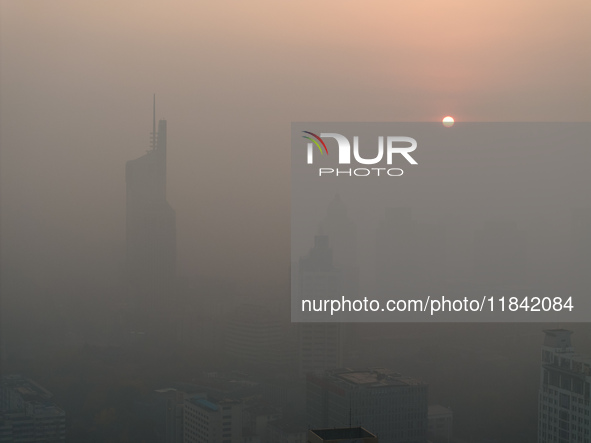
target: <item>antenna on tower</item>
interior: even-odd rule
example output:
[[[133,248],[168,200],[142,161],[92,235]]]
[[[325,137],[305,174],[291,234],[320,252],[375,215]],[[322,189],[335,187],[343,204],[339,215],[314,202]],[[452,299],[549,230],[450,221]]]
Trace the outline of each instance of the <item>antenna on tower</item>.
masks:
[[[156,141],[156,136],[157,138],[156,131],[156,115],[155,111],[156,107],[155,96],[155,92],[153,95],[153,129],[152,133],[151,148],[155,149],[157,144]]]

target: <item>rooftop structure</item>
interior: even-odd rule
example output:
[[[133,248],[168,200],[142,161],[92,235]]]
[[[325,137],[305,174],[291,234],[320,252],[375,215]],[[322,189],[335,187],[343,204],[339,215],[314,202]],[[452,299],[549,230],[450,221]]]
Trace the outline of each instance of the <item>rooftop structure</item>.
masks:
[[[355,370],[347,368],[326,371],[323,375],[309,374],[307,378],[307,397],[306,402],[309,424],[315,428],[323,429],[351,427],[355,426],[369,429],[385,443],[409,442],[414,441],[421,442],[426,440],[428,424],[427,403],[427,384],[419,380],[385,368],[371,368],[363,370]]]
[[[348,428],[318,429],[308,431],[308,443],[322,443],[326,442],[335,443],[341,442],[370,443],[378,443],[378,437],[362,427],[350,427]]]
[[[335,380],[342,380],[343,382],[368,388],[379,388],[389,386],[412,386],[425,384],[417,379],[403,375],[394,371],[384,368],[373,368],[365,370],[354,370],[346,368],[330,371]]]

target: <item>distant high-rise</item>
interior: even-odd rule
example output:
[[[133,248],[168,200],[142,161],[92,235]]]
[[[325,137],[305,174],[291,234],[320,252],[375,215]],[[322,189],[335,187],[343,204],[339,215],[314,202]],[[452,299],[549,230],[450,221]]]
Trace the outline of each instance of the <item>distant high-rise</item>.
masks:
[[[175,212],[168,202],[166,196],[166,176],[167,120],[160,120],[156,131],[155,102],[154,98],[153,129],[150,148],[142,157],[126,162],[126,230],[127,268],[132,284],[140,294],[156,294],[161,297],[170,284],[175,274],[176,262],[176,219]]]
[[[311,322],[298,324],[298,345],[299,371],[300,375],[340,367],[343,361],[343,329],[340,323]],[[338,299],[340,292],[340,273],[333,265],[333,258],[332,251],[329,245],[329,238],[325,235],[316,235],[313,247],[307,256],[300,259],[298,280],[300,300]]]
[[[590,404],[591,390],[591,358],[574,353],[570,337],[573,331],[562,329],[544,330],[545,335],[542,352],[541,376],[539,394],[538,443],[591,443],[591,408]]]

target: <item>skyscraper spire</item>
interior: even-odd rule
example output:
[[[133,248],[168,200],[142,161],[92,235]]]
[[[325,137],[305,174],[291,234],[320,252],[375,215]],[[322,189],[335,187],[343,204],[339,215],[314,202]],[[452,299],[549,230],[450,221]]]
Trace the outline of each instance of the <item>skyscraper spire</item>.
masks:
[[[155,92],[153,95],[153,127],[151,144],[151,148],[155,150],[157,143],[156,136],[157,138],[156,129],[156,121],[155,102]]]

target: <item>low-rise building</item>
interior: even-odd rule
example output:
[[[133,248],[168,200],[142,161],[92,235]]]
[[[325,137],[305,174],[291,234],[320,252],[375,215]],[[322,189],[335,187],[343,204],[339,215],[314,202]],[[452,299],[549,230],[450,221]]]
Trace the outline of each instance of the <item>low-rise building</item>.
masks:
[[[451,443],[453,426],[453,414],[452,410],[441,405],[430,405],[428,408],[428,439],[433,443]]]
[[[52,394],[48,391],[30,379],[19,375],[2,376],[0,387],[0,443],[19,443],[64,442],[66,433],[66,421],[65,412],[51,400]]]
[[[242,441],[243,415],[243,407],[241,401],[232,399],[216,399],[200,394],[191,396],[185,399],[184,408],[184,443],[233,443]]]

